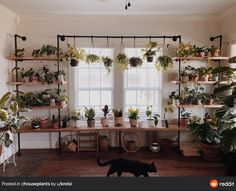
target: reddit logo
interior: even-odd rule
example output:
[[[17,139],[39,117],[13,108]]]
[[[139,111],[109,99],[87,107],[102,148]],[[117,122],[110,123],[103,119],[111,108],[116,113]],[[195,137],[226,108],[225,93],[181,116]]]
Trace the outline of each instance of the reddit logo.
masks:
[[[218,181],[214,179],[213,178],[210,182],[210,187],[214,189],[218,187]]]

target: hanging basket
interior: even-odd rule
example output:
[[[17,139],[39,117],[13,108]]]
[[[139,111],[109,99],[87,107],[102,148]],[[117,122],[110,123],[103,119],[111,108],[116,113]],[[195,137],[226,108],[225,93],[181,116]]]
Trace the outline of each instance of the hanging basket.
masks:
[[[73,59],[72,58],[70,63],[72,67],[76,67],[78,64],[78,60]]]

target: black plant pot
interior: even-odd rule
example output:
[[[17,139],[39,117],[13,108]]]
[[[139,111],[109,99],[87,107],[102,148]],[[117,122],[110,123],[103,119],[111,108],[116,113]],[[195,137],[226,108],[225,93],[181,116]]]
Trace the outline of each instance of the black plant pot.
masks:
[[[70,63],[72,67],[74,67],[78,65],[78,60],[72,59],[71,59],[71,63]]]
[[[153,56],[148,56],[147,58],[147,62],[153,62]]]

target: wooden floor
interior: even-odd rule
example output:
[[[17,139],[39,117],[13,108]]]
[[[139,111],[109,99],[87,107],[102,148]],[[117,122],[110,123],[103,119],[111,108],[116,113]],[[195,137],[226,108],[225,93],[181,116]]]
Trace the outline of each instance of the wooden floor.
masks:
[[[23,150],[20,157],[16,156],[17,163],[17,167],[15,167],[11,164],[7,165],[5,174],[2,171],[2,164],[1,167],[0,176],[81,176],[85,177],[96,176],[101,177],[105,176],[109,166],[102,167],[98,166],[96,162],[96,157],[97,153],[86,152],[74,153],[64,153],[58,156],[57,150]],[[150,163],[154,161],[157,167],[158,171],[156,174],[149,173],[150,176],[222,176],[226,175],[226,171],[224,163],[219,162],[210,162],[206,161],[200,157],[185,157],[181,154],[177,154],[174,150],[167,153],[153,153],[149,151],[141,151],[135,154],[131,154],[124,152],[120,154],[115,151],[114,152],[102,153],[98,153],[102,161],[119,157],[123,157]],[[130,176],[132,175],[124,173],[122,176]]]

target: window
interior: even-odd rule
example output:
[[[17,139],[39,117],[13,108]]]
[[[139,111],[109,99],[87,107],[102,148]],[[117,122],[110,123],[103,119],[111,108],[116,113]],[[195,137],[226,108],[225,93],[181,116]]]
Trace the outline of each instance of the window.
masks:
[[[77,68],[76,69],[76,94],[77,94],[76,98],[76,102],[77,108],[79,108],[83,111],[85,106],[86,107],[91,107],[95,108],[96,114],[96,116],[101,116],[101,108],[106,104],[110,107],[111,107],[112,99],[112,86],[111,88],[112,75],[107,72],[103,64],[104,63],[96,64],[88,64],[85,62],[81,62]],[[106,56],[113,57],[113,50],[108,48],[85,48],[86,55],[87,54],[95,54],[99,56]]]
[[[124,108],[126,113],[129,107],[139,108],[140,112],[140,116],[144,116],[145,114],[146,108],[148,105],[152,105],[154,113],[155,112],[159,112],[157,113],[161,114],[161,98],[162,74],[155,69],[155,67],[154,63],[147,63],[145,60],[142,66],[143,67],[140,67],[132,68],[126,71],[124,77],[124,96],[125,94]],[[126,48],[125,51],[126,55],[130,58],[133,57],[142,56],[141,48]],[[159,54],[161,53],[160,51]]]

